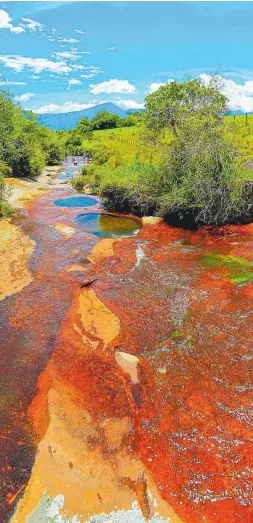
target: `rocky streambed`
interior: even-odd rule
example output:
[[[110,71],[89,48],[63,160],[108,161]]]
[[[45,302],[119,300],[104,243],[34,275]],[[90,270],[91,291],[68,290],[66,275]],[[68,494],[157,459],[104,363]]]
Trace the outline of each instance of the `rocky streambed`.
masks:
[[[79,219],[79,215],[101,214],[100,201],[93,201],[90,207],[55,206],[55,201],[74,196],[73,190],[54,182],[27,187],[27,182],[12,182],[16,187],[16,199],[23,208],[21,215],[11,220],[1,222],[1,364],[1,522],[128,522],[211,522],[252,521],[252,412],[250,399],[252,373],[253,225],[186,231],[160,223],[136,227],[134,235],[108,237],[108,225],[102,225],[103,235],[97,235]]]

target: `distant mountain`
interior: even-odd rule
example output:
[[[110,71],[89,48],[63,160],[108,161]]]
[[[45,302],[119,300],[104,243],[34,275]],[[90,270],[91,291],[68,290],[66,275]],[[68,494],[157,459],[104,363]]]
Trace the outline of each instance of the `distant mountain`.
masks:
[[[83,117],[92,118],[98,113],[102,111],[106,111],[112,114],[118,114],[121,118],[125,118],[130,111],[125,111],[120,108],[112,103],[108,102],[92,107],[79,111],[65,113],[53,114],[38,114],[38,120],[39,124],[47,126],[54,130],[69,130],[75,127],[80,119]]]
[[[232,110],[228,112],[227,111],[227,115],[231,116],[244,115],[247,113],[245,111],[237,110]],[[248,112],[247,114],[249,115],[253,114],[252,112]]]

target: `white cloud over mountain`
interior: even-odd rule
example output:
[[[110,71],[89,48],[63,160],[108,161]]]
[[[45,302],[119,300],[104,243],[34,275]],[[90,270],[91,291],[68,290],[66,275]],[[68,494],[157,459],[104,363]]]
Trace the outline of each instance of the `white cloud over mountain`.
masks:
[[[144,103],[133,101],[135,100],[117,100],[116,99],[115,104],[124,107],[122,108],[127,110],[131,109],[143,109],[144,107]]]
[[[101,82],[103,83],[95,84],[91,84],[90,87],[90,92],[94,94],[107,93],[132,93],[136,92],[136,87],[127,80],[126,80],[110,79],[112,80]]]
[[[76,102],[70,101],[66,101],[64,104],[60,105],[56,104],[52,104],[46,105],[36,109],[33,109],[33,113],[34,112],[38,114],[43,114],[52,113],[56,114],[69,112],[78,111],[92,107],[94,107],[95,103],[85,104],[81,104]]]

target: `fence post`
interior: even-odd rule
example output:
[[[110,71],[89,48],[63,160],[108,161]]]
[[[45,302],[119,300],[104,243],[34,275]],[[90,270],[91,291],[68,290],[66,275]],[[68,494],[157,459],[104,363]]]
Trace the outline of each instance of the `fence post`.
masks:
[[[246,127],[248,124],[248,114],[246,112]]]

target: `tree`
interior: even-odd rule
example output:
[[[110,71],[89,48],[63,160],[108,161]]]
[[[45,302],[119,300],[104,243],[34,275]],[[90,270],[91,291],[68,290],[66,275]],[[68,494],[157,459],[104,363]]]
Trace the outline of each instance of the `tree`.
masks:
[[[215,88],[215,81],[208,87],[202,85],[200,81],[195,79],[188,82],[178,83],[174,81],[167,85],[161,87],[153,93],[147,96],[145,102],[146,110],[144,118],[145,124],[154,134],[158,134],[162,130],[168,128],[172,130],[175,135],[178,127],[184,124],[185,119],[195,116],[199,118],[207,118],[214,119],[214,123],[222,119],[222,115],[227,109],[227,98]]]
[[[114,114],[111,114],[106,111],[100,111],[91,121],[91,126],[93,130],[98,130],[115,128],[119,126],[120,126],[121,119],[118,115]]]
[[[79,120],[79,121],[76,128],[76,131],[81,134],[84,134],[91,131],[92,129],[91,123],[89,119],[86,117],[84,117]]]
[[[127,114],[126,118],[122,119],[122,121],[121,126],[124,127],[136,126],[136,125],[140,124],[143,118],[144,112],[142,111],[138,111],[131,113]]]
[[[191,211],[196,222],[212,224],[220,224],[240,219],[247,213],[251,212],[252,207],[243,195],[242,186],[239,182],[240,171],[233,148],[225,141],[223,129],[223,117],[227,104],[226,98],[215,89],[215,84],[205,87],[197,79],[183,83],[173,82],[148,96],[146,100],[147,111],[145,117],[145,123],[149,133],[149,139],[157,140],[159,135],[168,128],[172,133],[172,138],[165,154],[163,153],[163,160],[160,167],[160,195],[158,199],[158,211],[164,215],[177,211],[182,214]]]
[[[54,164],[59,163],[63,155],[63,149],[62,144],[56,132],[38,125],[37,116],[31,112],[22,110],[18,105],[14,104],[9,94],[4,91],[0,93],[0,160],[11,169],[13,176],[23,177],[26,176],[33,177],[39,175],[46,163]]]

